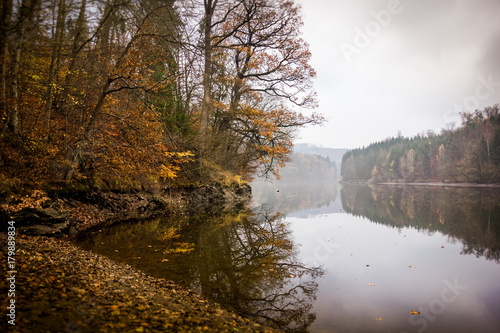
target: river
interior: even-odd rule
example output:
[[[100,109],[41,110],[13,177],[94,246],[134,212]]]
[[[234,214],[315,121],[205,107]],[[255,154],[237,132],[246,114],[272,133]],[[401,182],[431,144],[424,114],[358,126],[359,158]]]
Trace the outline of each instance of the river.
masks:
[[[156,277],[173,280],[202,294],[206,297],[257,321],[293,332],[500,332],[500,190],[485,188],[418,187],[342,185],[329,182],[301,183],[271,183],[257,182],[253,184],[253,201],[246,210],[170,218],[164,217],[146,221],[126,222],[104,230],[95,230],[78,241],[80,246],[136,267]]]

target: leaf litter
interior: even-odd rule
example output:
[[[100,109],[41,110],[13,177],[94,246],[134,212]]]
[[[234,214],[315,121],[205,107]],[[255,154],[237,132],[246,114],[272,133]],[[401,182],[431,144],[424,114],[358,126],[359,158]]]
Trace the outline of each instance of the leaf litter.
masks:
[[[16,282],[16,325],[7,327],[7,320],[1,321],[0,331],[13,333],[34,332],[42,333],[55,332],[196,332],[202,331],[223,332],[278,332],[275,330],[258,324],[224,309],[214,303],[207,301],[193,292],[168,281],[151,277],[125,264],[117,263],[107,258],[78,248],[67,240],[36,236],[17,235],[16,240],[17,249],[16,264],[17,269]],[[7,261],[5,251],[1,251],[0,259],[5,265]],[[5,291],[7,287],[7,279],[2,279],[0,285]],[[0,304],[4,308],[8,305],[6,297]],[[6,238],[4,234],[0,234],[0,239]]]

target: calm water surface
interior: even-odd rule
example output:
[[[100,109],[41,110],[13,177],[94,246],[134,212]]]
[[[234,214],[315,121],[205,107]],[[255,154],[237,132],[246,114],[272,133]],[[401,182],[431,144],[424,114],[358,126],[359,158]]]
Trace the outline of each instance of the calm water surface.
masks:
[[[257,183],[253,185],[254,199],[249,209],[237,212],[192,216],[174,220],[167,218],[122,224],[107,230],[95,230],[78,243],[83,247],[135,266],[154,276],[175,280],[240,313],[267,324],[276,326],[288,331],[305,332],[500,332],[500,191],[491,189],[345,186],[340,190],[335,183],[284,184],[276,185]]]

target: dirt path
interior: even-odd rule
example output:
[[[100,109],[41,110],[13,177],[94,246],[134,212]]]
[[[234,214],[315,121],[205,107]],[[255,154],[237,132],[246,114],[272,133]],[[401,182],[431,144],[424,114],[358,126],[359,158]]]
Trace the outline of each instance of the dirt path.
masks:
[[[2,248],[0,257],[3,275],[0,284],[2,288],[1,306],[2,312],[0,327],[1,332],[131,332],[278,332],[272,329],[264,327],[231,313],[191,292],[165,280],[153,278],[127,265],[118,263],[104,257],[80,249],[66,240],[35,236],[16,236],[15,297],[7,297],[9,289],[7,258],[7,242],[5,234],[0,234]],[[15,326],[8,324],[7,306],[10,299],[15,299]]]

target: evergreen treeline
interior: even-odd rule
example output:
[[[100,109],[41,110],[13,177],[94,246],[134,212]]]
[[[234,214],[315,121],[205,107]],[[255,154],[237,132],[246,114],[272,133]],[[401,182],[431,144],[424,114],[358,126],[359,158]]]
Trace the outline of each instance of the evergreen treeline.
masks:
[[[300,36],[302,21],[299,7],[292,1],[236,0],[232,1],[126,0],[5,0],[0,3],[0,173],[0,194],[27,188],[63,187],[127,189],[185,184],[191,185],[250,176],[258,169],[265,173],[272,173],[289,158],[295,128],[323,121],[319,115],[305,115],[296,110],[314,108],[316,103],[310,80],[316,75],[309,62],[311,56],[307,44]]]
[[[399,135],[370,145],[364,148],[349,151],[343,156],[341,171],[342,181],[403,182],[428,182],[432,181],[445,182],[500,183],[500,104],[470,113],[461,113],[462,123],[459,128],[445,130],[439,135],[429,132],[425,135],[419,135],[413,138],[406,138]]]

